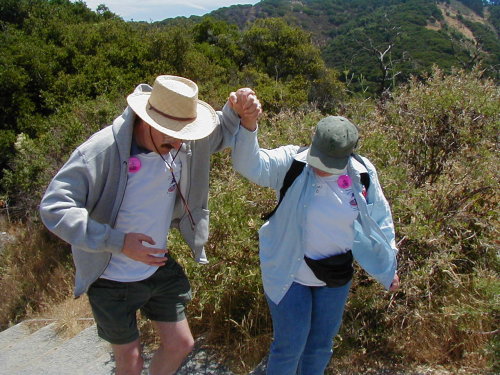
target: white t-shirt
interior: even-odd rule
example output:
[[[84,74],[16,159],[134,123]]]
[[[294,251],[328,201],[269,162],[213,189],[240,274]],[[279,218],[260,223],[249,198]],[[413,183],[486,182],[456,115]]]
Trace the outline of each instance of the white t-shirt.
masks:
[[[136,154],[134,157],[140,160],[140,167],[131,167],[134,163],[129,163],[128,179],[124,198],[117,217],[115,228],[127,233],[143,233],[153,238],[155,245],[143,242],[145,246],[166,250],[167,236],[172,217],[176,195],[176,186],[169,168],[156,152]],[[144,263],[136,261],[121,253],[112,255],[110,262],[101,277],[107,279],[124,282],[140,281],[149,277],[157,270],[158,266],[150,266]],[[170,153],[163,157],[173,169],[176,180],[180,183],[181,165],[179,160],[172,161],[172,157]]]
[[[352,188],[352,185],[344,189],[338,185],[339,174],[326,177],[316,176],[316,191],[307,208],[304,232],[304,237],[306,246],[305,255],[312,259],[320,259],[348,252],[352,247],[354,239],[354,221],[357,217],[359,212]],[[311,270],[303,260],[294,278],[300,284],[312,286],[324,286],[325,283],[316,278]]]

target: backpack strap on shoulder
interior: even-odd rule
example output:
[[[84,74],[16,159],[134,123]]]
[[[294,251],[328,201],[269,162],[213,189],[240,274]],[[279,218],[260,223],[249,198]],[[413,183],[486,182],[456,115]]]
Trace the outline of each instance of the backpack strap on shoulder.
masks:
[[[360,179],[363,186],[364,186],[366,190],[367,192],[370,185],[370,178],[368,173],[364,172],[360,174]],[[356,160],[359,162],[368,170],[368,169],[366,166],[366,164],[363,159],[359,154],[353,153],[350,155]]]
[[[261,218],[266,221],[274,215],[282,201],[288,189],[293,183],[297,177],[301,174],[306,164],[305,162],[294,159],[284,178],[282,187],[281,187],[279,196],[279,200],[276,206],[271,212],[267,213],[261,215]],[[298,153],[304,151],[308,147],[303,147],[299,149]]]
[[[294,159],[284,178],[282,186],[280,190],[280,194],[278,203],[272,211],[261,215],[262,219],[267,221],[274,215],[282,201],[288,189],[293,183],[297,177],[301,174],[306,164],[305,162]],[[370,185],[370,178],[368,173],[364,172],[360,174],[360,179],[367,192]],[[363,165],[367,170],[364,160],[357,154],[353,153],[352,156]],[[304,151],[308,147],[303,147],[299,149],[298,153]]]

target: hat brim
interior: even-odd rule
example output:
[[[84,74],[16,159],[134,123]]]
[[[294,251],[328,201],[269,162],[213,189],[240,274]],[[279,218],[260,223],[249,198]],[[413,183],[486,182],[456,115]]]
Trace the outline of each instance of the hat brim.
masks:
[[[195,140],[204,138],[211,134],[217,125],[218,121],[217,115],[214,109],[209,104],[197,99],[197,117],[193,120],[179,121],[167,117],[150,108],[148,101],[151,93],[139,93],[131,93],[127,98],[127,103],[139,117],[151,126],[162,133],[175,138],[183,140]]]
[[[320,170],[328,173],[337,174],[345,170],[348,164],[350,158],[350,154],[346,157],[342,158],[334,158],[330,156],[326,155],[322,153],[311,145],[308,150],[306,158],[307,163],[311,166]]]

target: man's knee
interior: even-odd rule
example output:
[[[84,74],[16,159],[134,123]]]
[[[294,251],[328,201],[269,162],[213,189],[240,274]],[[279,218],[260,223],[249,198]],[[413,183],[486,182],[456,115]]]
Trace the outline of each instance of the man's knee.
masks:
[[[165,350],[166,353],[175,353],[181,356],[186,356],[193,350],[194,346],[194,340],[192,336],[185,336],[187,337],[182,337],[176,340],[169,340],[165,343],[161,345],[161,349]]]

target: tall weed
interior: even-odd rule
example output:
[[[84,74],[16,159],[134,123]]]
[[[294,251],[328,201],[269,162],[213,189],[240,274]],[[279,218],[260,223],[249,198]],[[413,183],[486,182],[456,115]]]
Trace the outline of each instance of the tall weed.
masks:
[[[370,330],[370,338],[380,336],[376,341],[386,343],[385,349],[393,355],[418,363],[445,364],[460,368],[470,367],[479,374],[481,368],[492,368],[498,346],[497,323],[500,316],[498,238],[499,229],[498,142],[500,119],[500,90],[491,81],[480,78],[480,72],[466,73],[457,71],[447,76],[437,69],[424,81],[414,80],[396,92],[391,100],[378,107],[371,120],[365,124],[364,150],[379,167],[382,182],[393,209],[399,245],[400,276],[403,282],[403,288],[384,304],[387,312],[380,321],[377,330]],[[368,314],[366,310],[360,314],[363,318]]]
[[[17,322],[27,316],[33,316],[55,304],[65,300],[72,295],[73,284],[72,280],[73,274],[71,255],[69,246],[56,238],[39,225],[33,224],[27,226],[17,225],[15,230],[10,230],[17,239],[7,244],[3,250],[0,259],[0,290],[2,290],[2,302],[0,306],[0,329],[4,329],[11,324]]]
[[[492,152],[497,146],[500,123],[499,105],[500,101],[500,91],[493,81],[481,78],[481,71],[477,70],[471,73],[456,71],[446,76],[439,68],[435,67],[431,75],[422,80],[416,78],[395,93],[392,101],[388,101],[382,106],[379,121],[380,130],[396,141],[399,147],[396,154],[398,164],[408,167],[409,177],[418,187],[427,182],[434,183],[442,173],[447,171],[452,163],[459,160],[466,166],[476,158],[481,158],[484,152]]]

